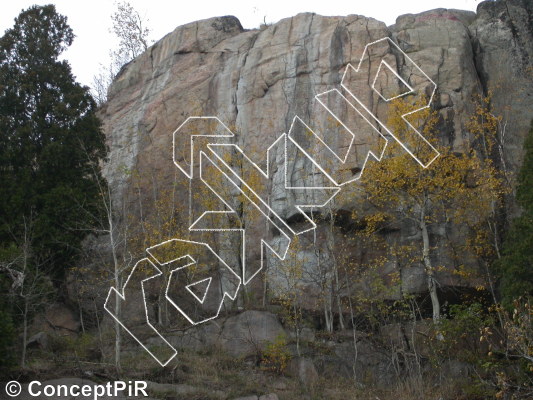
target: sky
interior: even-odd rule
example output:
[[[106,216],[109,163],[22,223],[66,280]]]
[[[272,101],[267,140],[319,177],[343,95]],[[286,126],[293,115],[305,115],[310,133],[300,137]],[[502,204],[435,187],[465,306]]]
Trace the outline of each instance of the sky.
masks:
[[[357,14],[375,18],[389,25],[394,24],[397,16],[408,13],[415,13],[437,8],[461,9],[475,11],[480,0],[350,0],[259,0],[216,1],[206,0],[129,0],[130,4],[148,21],[148,26],[152,28],[151,39],[156,41],[179,26],[191,22],[216,16],[233,15],[239,19],[244,28],[250,29],[259,27],[263,22],[272,23],[302,12],[312,12],[328,16]],[[46,1],[36,0],[3,0],[0,6],[0,33],[13,26],[14,19],[21,11],[35,4],[55,4],[58,12],[68,17],[68,21],[76,36],[73,44],[63,55],[70,62],[74,74],[79,82],[91,86],[101,64],[109,64],[109,52],[116,47],[117,43],[110,31],[111,25],[111,15],[115,9],[114,0],[50,0]]]

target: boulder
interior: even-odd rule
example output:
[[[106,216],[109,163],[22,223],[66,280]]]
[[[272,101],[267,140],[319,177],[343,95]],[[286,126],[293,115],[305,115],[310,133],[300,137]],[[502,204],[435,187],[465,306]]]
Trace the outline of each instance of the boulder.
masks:
[[[77,333],[80,328],[80,322],[77,314],[69,307],[65,305],[60,303],[56,303],[46,309],[45,313],[46,321],[52,329],[61,331],[65,331]]]
[[[218,320],[216,321],[210,321],[204,324],[190,327],[190,328],[165,337],[166,340],[175,348],[181,350],[188,350],[199,351],[211,348],[217,345],[221,332],[221,327],[219,324],[223,322]],[[160,343],[160,338],[151,338],[147,340],[148,345]]]
[[[270,393],[270,394],[263,395],[259,397],[259,400],[279,400],[278,396],[274,393]]]
[[[70,307],[65,304],[57,302],[47,306],[42,314],[37,315],[34,319],[30,327],[30,332],[36,332],[53,333],[62,336],[74,336],[78,334],[81,325],[77,313]]]
[[[28,348],[38,348],[46,350],[48,347],[48,341],[49,337],[47,333],[43,332],[40,332],[30,337],[26,344],[27,349]]]
[[[312,360],[308,358],[302,357],[296,357],[291,360],[287,370],[288,374],[299,379],[301,383],[307,386],[315,383],[318,378],[318,374],[314,364]]]
[[[243,357],[257,355],[264,350],[269,343],[273,342],[281,335],[286,334],[276,315],[265,311],[250,310],[228,318],[224,323],[219,340],[222,347],[230,354],[237,357]]]

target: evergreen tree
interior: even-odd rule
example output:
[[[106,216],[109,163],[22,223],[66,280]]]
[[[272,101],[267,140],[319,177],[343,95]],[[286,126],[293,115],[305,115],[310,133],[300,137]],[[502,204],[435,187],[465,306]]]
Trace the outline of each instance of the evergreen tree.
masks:
[[[96,107],[87,87],[82,86],[76,82],[67,61],[59,61],[59,55],[73,43],[74,35],[65,17],[57,13],[53,5],[29,7],[16,18],[14,27],[6,31],[0,43],[0,247],[21,246],[27,239],[24,233],[31,229],[31,255],[34,265],[44,266],[59,276],[73,261],[80,243],[98,210],[98,194],[97,183],[99,162],[106,154],[103,134],[95,111]]]
[[[500,288],[503,304],[510,306],[512,301],[520,296],[533,296],[533,122],[524,143],[524,160],[518,176],[516,201],[522,208],[522,215],[513,220],[504,244],[503,256],[497,264],[501,277]]]

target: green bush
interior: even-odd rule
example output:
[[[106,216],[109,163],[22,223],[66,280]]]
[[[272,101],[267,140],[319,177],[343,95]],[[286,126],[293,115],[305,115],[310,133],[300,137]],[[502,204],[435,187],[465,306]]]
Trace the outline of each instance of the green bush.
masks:
[[[100,357],[99,344],[96,336],[86,333],[75,336],[65,336],[51,335],[48,342],[49,350],[53,355],[56,360],[61,360],[66,361],[70,360],[83,361],[98,361]]]
[[[279,374],[283,373],[287,367],[291,356],[289,351],[287,349],[287,341],[285,335],[281,334],[276,337],[274,341],[268,343],[262,355],[262,364],[265,370]]]
[[[487,358],[488,348],[487,340],[480,340],[487,335],[483,334],[494,325],[494,319],[486,307],[479,303],[472,303],[468,304],[461,304],[451,305],[449,309],[449,318],[441,320],[437,326],[437,333],[432,341],[434,352],[437,364],[444,359],[455,359],[472,364],[480,365]]]

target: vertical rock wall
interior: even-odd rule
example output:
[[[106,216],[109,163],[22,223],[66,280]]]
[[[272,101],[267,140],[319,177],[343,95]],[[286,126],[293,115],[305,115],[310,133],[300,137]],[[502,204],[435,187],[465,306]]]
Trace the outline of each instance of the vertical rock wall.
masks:
[[[350,143],[334,129],[327,129],[324,110],[313,98],[318,94],[340,86],[342,75],[348,63],[357,65],[366,44],[384,37],[393,39],[407,55],[425,71],[438,87],[433,106],[442,114],[442,138],[457,150],[470,136],[465,124],[473,110],[472,96],[492,90],[495,112],[502,114],[505,134],[504,167],[515,172],[521,163],[521,146],[533,114],[531,97],[533,82],[533,4],[526,0],[481,2],[477,13],[440,9],[399,17],[395,25],[388,27],[382,22],[361,16],[329,17],[306,13],[282,20],[261,30],[244,30],[235,17],[221,17],[200,21],[177,28],[123,68],[110,89],[108,102],[101,112],[110,150],[109,160],[105,167],[105,175],[112,188],[115,203],[132,213],[149,215],[163,188],[175,187],[181,212],[185,215],[189,199],[189,182],[172,162],[172,132],[190,116],[209,115],[219,117],[236,135],[235,140],[253,160],[264,166],[266,149],[282,133],[288,131],[295,115],[322,133],[325,141],[340,153]],[[417,79],[390,46],[383,53],[371,56],[367,69],[359,72],[351,83],[357,92],[367,100],[376,115],[383,117],[386,111],[384,104],[371,89],[370,81],[382,58],[387,57],[392,68],[409,83]],[[291,225],[301,223],[291,212],[291,200],[284,197],[281,157],[276,157],[275,175],[266,191],[271,204]],[[425,288],[422,268],[413,266],[401,272],[403,292],[423,292]],[[368,143],[356,141],[354,153],[338,175],[346,178],[360,170],[368,149]],[[329,262],[326,220],[306,240],[318,241],[323,253],[322,257],[305,263],[311,274],[319,262]],[[337,233],[338,250],[351,257],[362,257],[373,249],[347,248],[341,235]],[[313,174],[310,164],[295,162],[289,166],[292,177]],[[357,207],[357,202],[346,196],[333,206],[347,215]],[[390,240],[409,241],[412,233],[405,225],[390,232]],[[452,232],[443,227],[432,232],[434,243],[444,241]],[[177,136],[175,146],[187,153],[189,146],[189,138]],[[450,273],[439,276],[442,286],[459,284]],[[258,250],[249,249],[250,263],[259,263],[260,254]],[[454,263],[445,253],[440,263]],[[387,265],[382,273],[395,269],[394,265]],[[274,268],[277,261],[269,260]]]

